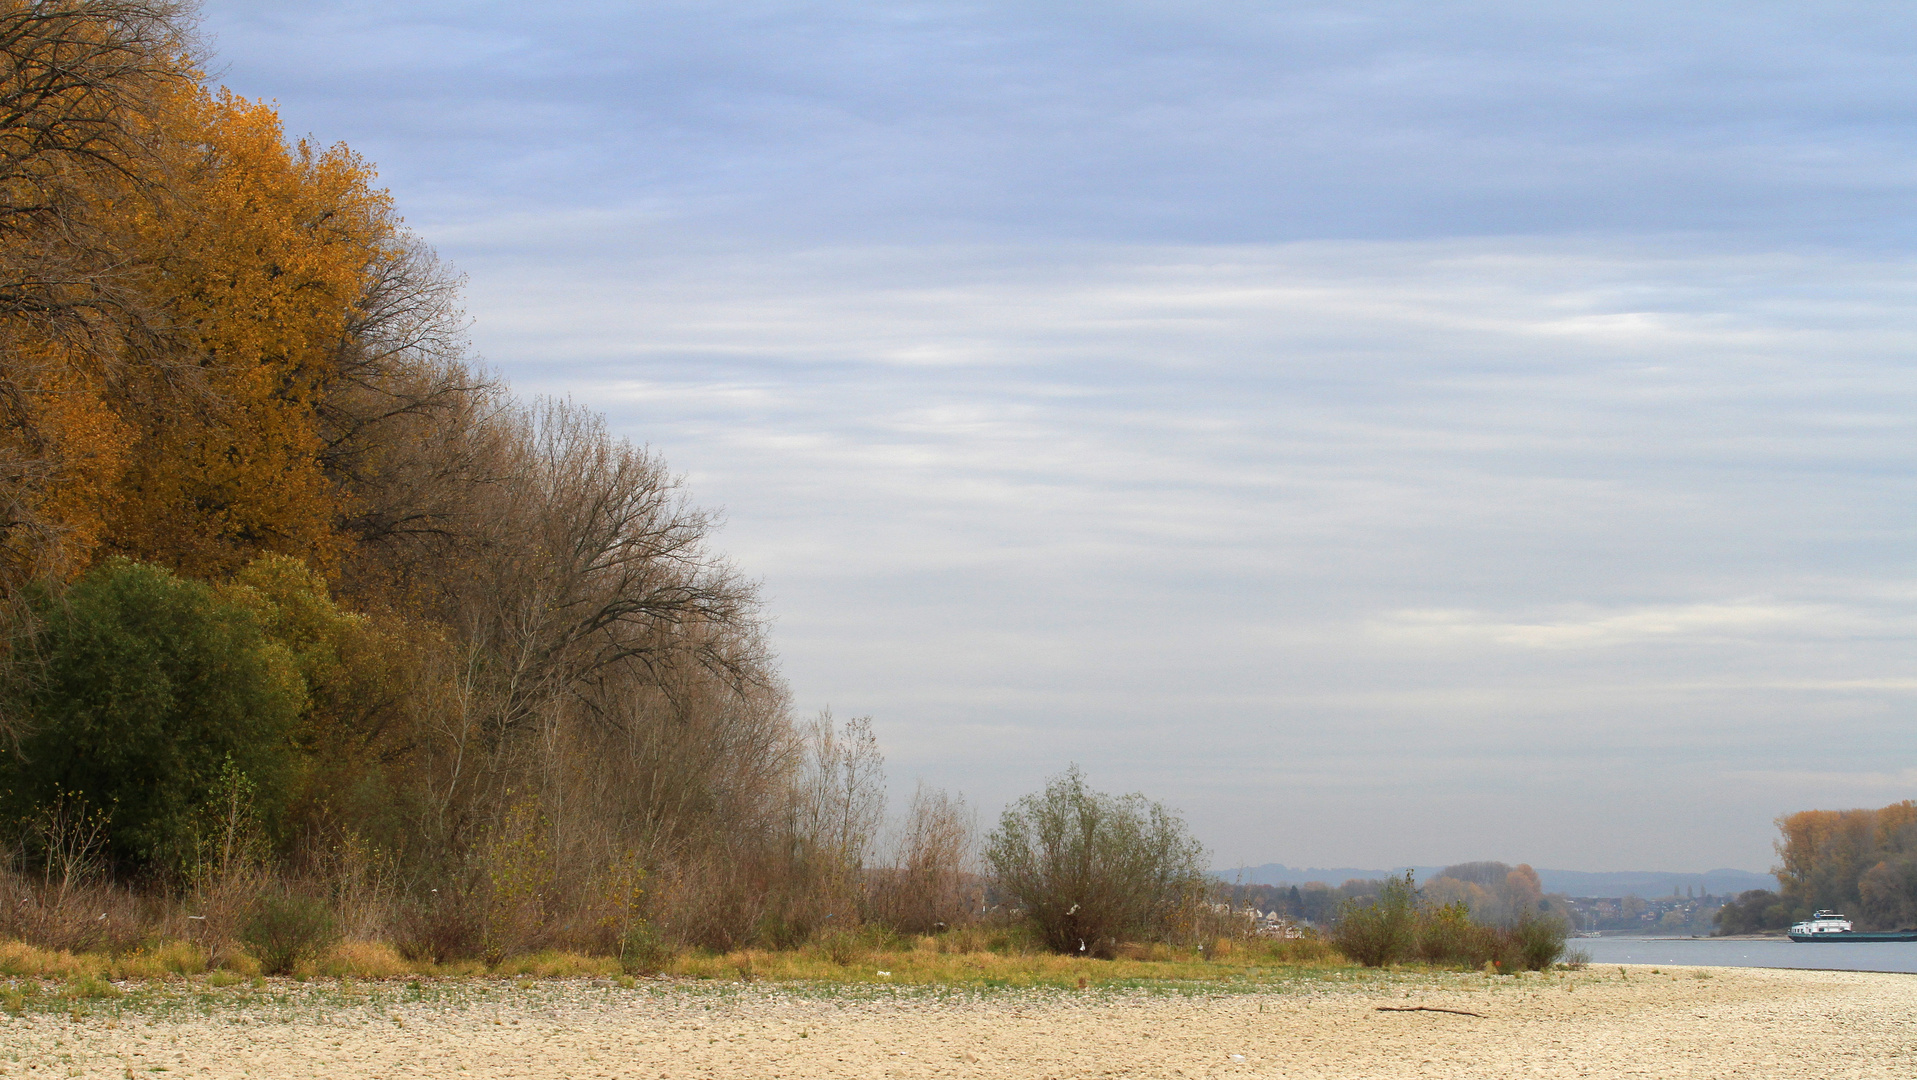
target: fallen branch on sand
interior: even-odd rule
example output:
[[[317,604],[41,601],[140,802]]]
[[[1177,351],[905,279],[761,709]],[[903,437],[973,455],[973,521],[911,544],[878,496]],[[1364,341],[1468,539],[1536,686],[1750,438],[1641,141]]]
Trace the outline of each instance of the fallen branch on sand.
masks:
[[[1399,1007],[1381,1006],[1376,1007],[1376,1011],[1399,1012],[1433,1012],[1484,1018],[1484,1014],[1448,1008],[1426,1006]]]

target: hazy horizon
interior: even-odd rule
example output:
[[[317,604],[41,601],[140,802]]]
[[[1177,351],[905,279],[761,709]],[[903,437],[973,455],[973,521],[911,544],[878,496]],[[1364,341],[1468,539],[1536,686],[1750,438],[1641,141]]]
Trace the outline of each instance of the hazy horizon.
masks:
[[[1276,867],[1303,872],[1358,870],[1367,873],[1401,873],[1406,870],[1435,871],[1463,864],[1458,862],[1446,863],[1409,863],[1386,866],[1338,865],[1317,866],[1292,864],[1278,861],[1264,863],[1214,867],[1211,872],[1217,874],[1237,870],[1253,870]],[[1533,866],[1538,870],[1596,874],[1653,873],[1700,875],[1722,871],[1753,874],[1760,876],[1773,876],[1769,870],[1756,870],[1738,867],[1714,867],[1676,871],[1650,871],[1629,867],[1605,867],[1596,869],[1584,867],[1553,867]],[[1532,865],[1523,859],[1508,865]],[[1505,860],[1464,860],[1464,862],[1499,861]]]
[[[1888,804],[1917,788],[1917,569],[1912,566],[1917,264],[1912,248],[1915,10],[1862,4],[1834,14],[1773,4],[1548,8],[1520,4],[1032,5],[261,3],[215,0],[204,11],[225,84],[276,101],[292,135],[346,141],[377,164],[412,226],[466,274],[476,348],[522,391],[573,397],[683,472],[694,500],[727,511],[719,543],[762,588],[797,707],[874,716],[896,796],[919,780],[963,791],[985,818],[1075,761],[1097,788],[1143,792],[1182,809],[1221,865],[1501,861],[1659,870],[1769,865],[1779,813]]]

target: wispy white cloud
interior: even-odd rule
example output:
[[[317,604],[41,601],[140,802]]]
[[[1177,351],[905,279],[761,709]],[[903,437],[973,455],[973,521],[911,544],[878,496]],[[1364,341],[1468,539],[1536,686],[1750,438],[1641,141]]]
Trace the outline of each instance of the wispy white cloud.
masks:
[[[1848,809],[1855,805],[1875,806],[1912,797],[1912,792],[1917,790],[1917,767],[1889,771],[1875,770],[1838,771],[1756,770],[1731,774],[1732,779],[1763,786],[1767,789],[1815,793],[1828,798],[1828,793],[1838,791],[1850,793],[1856,803],[1826,803],[1821,809]]]
[[[1849,637],[1861,631],[1889,632],[1901,637],[1917,637],[1917,617],[1906,616],[1901,625],[1887,626],[1881,621],[1835,607],[1748,601],[1643,607],[1622,611],[1594,611],[1539,621],[1507,621],[1482,612],[1451,610],[1410,610],[1391,612],[1376,627],[1382,637],[1429,644],[1484,643],[1527,649],[1603,648],[1671,640],[1729,642],[1784,638],[1791,639]]]

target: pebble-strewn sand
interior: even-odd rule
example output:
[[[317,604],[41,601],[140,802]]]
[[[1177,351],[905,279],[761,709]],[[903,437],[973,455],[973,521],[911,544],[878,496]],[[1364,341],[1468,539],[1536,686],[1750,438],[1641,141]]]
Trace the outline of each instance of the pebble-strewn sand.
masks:
[[[426,987],[424,999],[399,984],[275,986],[268,996],[128,1001],[77,1017],[63,1013],[0,1017],[0,1072],[6,1076],[415,1077],[1353,1077],[1917,1077],[1917,976],[1746,969],[1605,969],[1543,977],[1376,974],[1311,978],[1263,992],[1005,991],[965,994],[920,990],[793,990],[708,984],[623,987],[588,980]],[[1431,1012],[1380,1012],[1379,1006],[1428,1005],[1483,1013],[1482,1018]]]

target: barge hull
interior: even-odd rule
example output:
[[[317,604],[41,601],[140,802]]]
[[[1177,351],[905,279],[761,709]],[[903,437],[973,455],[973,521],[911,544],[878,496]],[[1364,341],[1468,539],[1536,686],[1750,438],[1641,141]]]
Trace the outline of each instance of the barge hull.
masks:
[[[1917,942],[1917,930],[1882,932],[1851,932],[1808,934],[1789,934],[1790,939],[1795,942],[1814,943],[1856,943],[1879,942]]]

